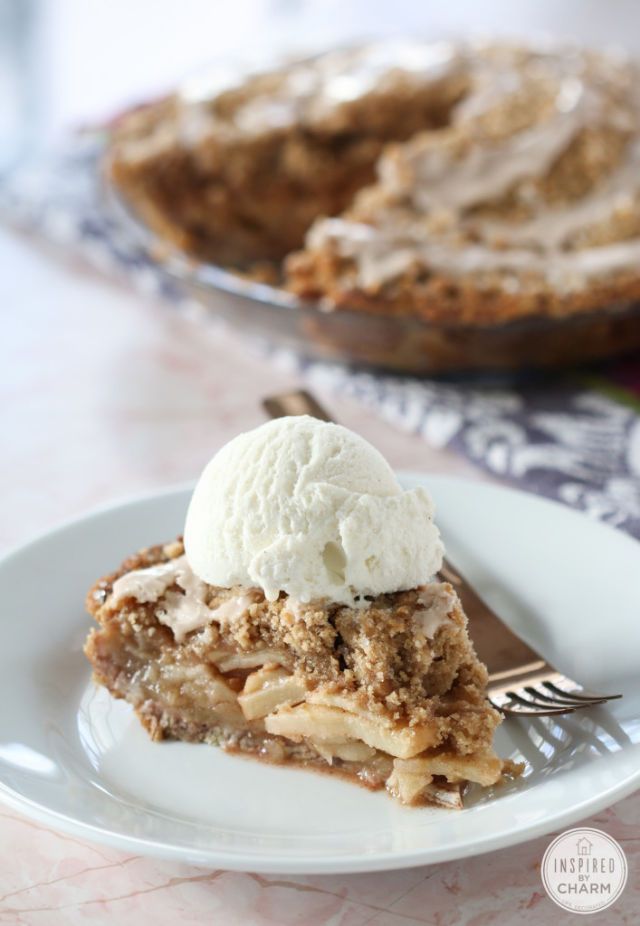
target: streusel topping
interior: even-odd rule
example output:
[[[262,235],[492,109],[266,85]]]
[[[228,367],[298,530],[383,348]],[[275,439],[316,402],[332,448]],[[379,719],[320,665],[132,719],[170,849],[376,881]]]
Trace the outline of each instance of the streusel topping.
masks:
[[[229,648],[250,651],[258,646],[277,652],[282,663],[292,672],[299,671],[308,682],[329,692],[348,692],[366,709],[388,716],[391,720],[408,719],[413,725],[432,717],[438,706],[446,713],[457,695],[466,701],[475,696],[482,705],[486,675],[466,637],[466,621],[448,584],[435,582],[417,589],[377,596],[363,609],[322,602],[301,605],[284,595],[268,602],[260,590],[238,587],[226,589],[204,585],[198,591],[200,604],[208,611],[210,617],[185,632],[172,630],[167,614],[194,593],[187,580],[160,588],[156,600],[140,589],[139,570],[152,568],[154,582],[162,565],[169,565],[168,575],[179,576],[184,568],[182,543],[178,542],[168,546],[152,548],[128,560],[119,572],[100,582],[88,596],[88,608],[103,625],[115,619],[128,621],[138,633],[146,627],[153,636],[162,624],[165,647],[183,647],[196,662],[208,661],[212,653]],[[234,603],[243,598],[249,603],[245,609],[236,608]],[[429,710],[424,707],[425,697],[434,699]],[[226,618],[220,622],[215,617],[222,609]],[[234,606],[225,612],[230,601]]]

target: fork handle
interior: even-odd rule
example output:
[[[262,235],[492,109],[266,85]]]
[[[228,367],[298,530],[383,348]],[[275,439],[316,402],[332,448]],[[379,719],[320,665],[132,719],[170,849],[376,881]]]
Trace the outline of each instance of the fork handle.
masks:
[[[286,416],[307,415],[328,422],[333,422],[332,418],[311,393],[306,390],[297,390],[267,397],[262,402],[263,408],[272,419]]]
[[[439,576],[455,588],[470,623],[470,634],[473,640],[478,657],[488,667],[490,680],[497,680],[544,668],[547,664],[535,651],[509,629],[458,570],[448,559],[444,559]]]

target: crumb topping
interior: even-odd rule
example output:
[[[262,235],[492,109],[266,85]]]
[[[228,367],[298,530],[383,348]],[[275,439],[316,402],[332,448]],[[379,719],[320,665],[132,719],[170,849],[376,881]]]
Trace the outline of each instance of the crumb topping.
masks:
[[[278,652],[280,661],[290,672],[303,676],[307,684],[327,693],[347,693],[356,704],[394,722],[402,720],[416,726],[427,720],[455,713],[461,704],[468,718],[470,705],[486,716],[488,706],[485,700],[486,670],[478,661],[466,633],[466,620],[450,585],[435,582],[423,588],[383,595],[371,600],[366,608],[355,608],[323,602],[304,604],[290,601],[285,594],[269,603],[259,589],[250,589],[252,601],[245,610],[221,624],[211,623],[186,635],[179,643],[157,616],[166,595],[186,594],[175,585],[155,602],[139,602],[131,597],[114,601],[113,583],[126,573],[178,558],[184,553],[182,542],[153,547],[128,558],[117,572],[99,581],[89,593],[86,606],[104,629],[115,622],[128,633],[140,634],[155,648],[160,641],[170,659],[197,664],[214,661],[223,651],[250,652],[259,648]],[[247,589],[207,586],[206,603],[214,611],[228,601],[247,594]],[[425,632],[424,611],[439,605],[444,615],[430,638]]]

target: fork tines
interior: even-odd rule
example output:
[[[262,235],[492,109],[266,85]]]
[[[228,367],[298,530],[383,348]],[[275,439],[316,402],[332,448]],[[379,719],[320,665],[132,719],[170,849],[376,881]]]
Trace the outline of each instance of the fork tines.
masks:
[[[581,688],[571,680],[551,670],[548,678],[537,679],[538,685],[523,685],[514,690],[503,685],[493,692],[491,682],[489,688],[491,704],[504,713],[526,716],[540,716],[571,713],[578,709],[599,705],[622,696],[618,694],[608,695],[592,693]]]

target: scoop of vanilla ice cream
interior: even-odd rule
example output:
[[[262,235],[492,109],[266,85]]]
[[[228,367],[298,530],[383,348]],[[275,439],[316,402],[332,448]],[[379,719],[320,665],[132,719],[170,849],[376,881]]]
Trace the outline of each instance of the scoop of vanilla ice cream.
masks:
[[[279,418],[233,439],[214,456],[201,475],[189,506],[184,535],[186,557],[195,575],[209,584],[229,587],[237,584],[260,587],[271,601],[282,591],[302,602],[323,598],[352,605],[365,596],[411,588],[425,583],[440,568],[443,550],[438,531],[432,520],[432,502],[423,487],[404,492],[384,457],[361,437],[341,426],[305,416]]]

